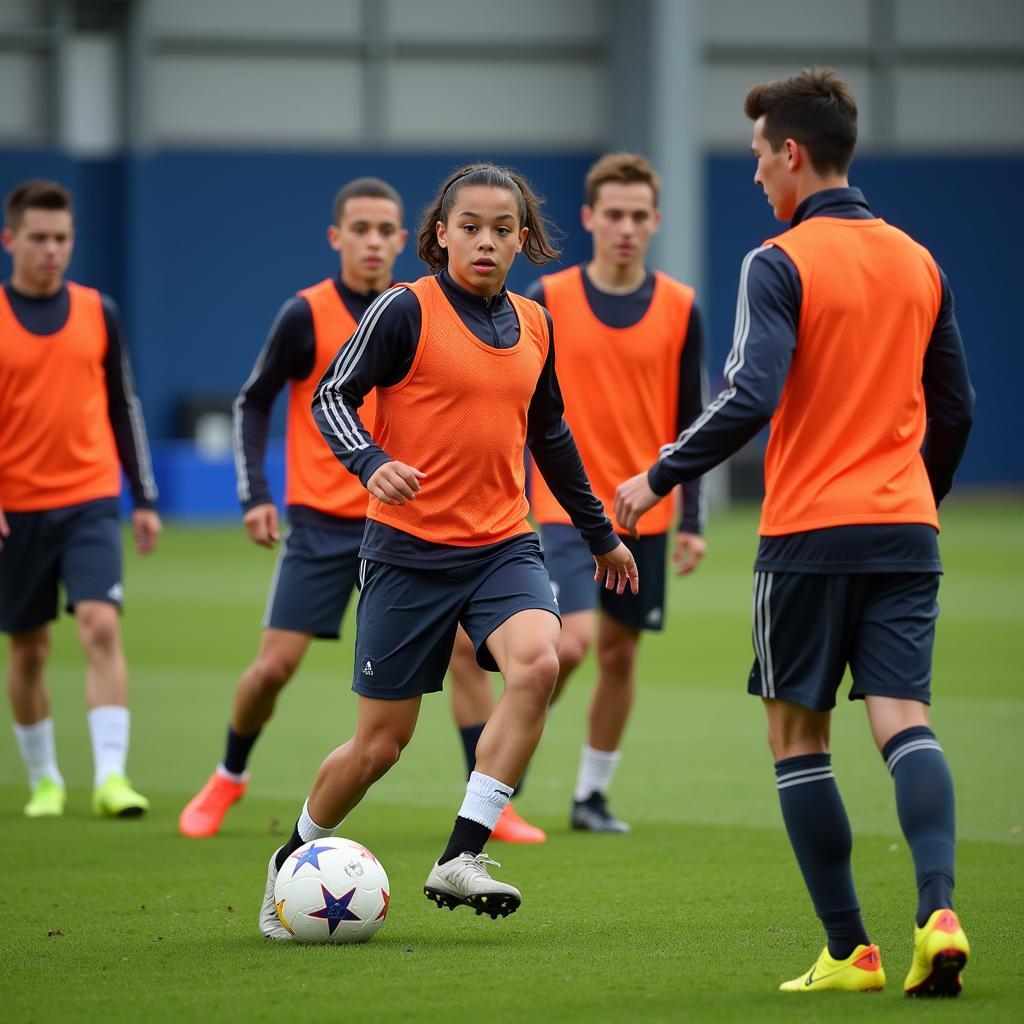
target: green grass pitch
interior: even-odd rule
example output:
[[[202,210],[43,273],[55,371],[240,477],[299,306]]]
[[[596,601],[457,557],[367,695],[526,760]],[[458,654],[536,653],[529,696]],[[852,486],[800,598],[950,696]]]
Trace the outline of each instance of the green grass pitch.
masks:
[[[672,584],[667,630],[643,644],[640,693],[613,793],[613,807],[635,825],[630,837],[579,835],[566,827],[593,668],[589,660],[552,716],[519,807],[550,834],[546,846],[490,848],[525,897],[520,913],[501,921],[438,910],[420,888],[447,835],[464,787],[462,757],[444,695],[426,698],[417,735],[402,761],[341,827],[380,856],[393,882],[390,918],[372,943],[357,947],[278,947],[260,940],[255,923],[269,854],[290,827],[322,755],[349,735],[356,703],[350,692],[352,610],[341,644],[316,643],[254,753],[251,791],[213,841],[185,841],[176,834],[176,813],[217,763],[236,677],[255,651],[272,557],[247,542],[239,526],[170,525],[155,558],[128,560],[125,636],[132,677],[132,780],[153,799],[153,813],[139,821],[96,821],[89,812],[91,761],[83,711],[81,661],[68,618],[59,623],[50,673],[59,750],[70,798],[65,819],[24,820],[25,780],[9,729],[0,747],[0,1016],[5,1021],[588,1021],[1019,1020],[1024,946],[1024,703],[1019,642],[1024,623],[1024,503],[953,498],[944,511],[945,576],[936,660],[934,723],[957,781],[960,844],[957,900],[974,949],[961,1000],[926,1004],[902,997],[915,901],[912,864],[896,822],[890,778],[871,744],[862,707],[843,700],[835,718],[834,762],[855,833],[855,872],[869,930],[881,947],[890,984],[884,994],[804,998],[776,993],[777,983],[808,968],[823,941],[781,826],[759,703],[744,694],[751,653],[749,618],[755,511],[742,509],[712,517],[707,561],[695,576]]]

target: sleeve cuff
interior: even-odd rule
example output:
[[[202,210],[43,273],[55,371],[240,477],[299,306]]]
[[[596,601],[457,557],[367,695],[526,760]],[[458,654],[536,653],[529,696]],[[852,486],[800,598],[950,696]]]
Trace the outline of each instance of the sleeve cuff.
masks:
[[[366,488],[369,480],[373,474],[381,465],[394,460],[383,451],[379,451],[377,454],[368,456],[365,463],[360,467],[358,475],[362,485]]]
[[[671,480],[660,461],[649,469],[647,476],[648,483],[651,488],[659,497],[663,497],[667,496],[675,485],[676,481]]]
[[[597,555],[603,555],[607,554],[616,548],[621,542],[618,536],[611,527],[610,521],[608,533],[596,539],[591,539],[587,541],[592,554]]]

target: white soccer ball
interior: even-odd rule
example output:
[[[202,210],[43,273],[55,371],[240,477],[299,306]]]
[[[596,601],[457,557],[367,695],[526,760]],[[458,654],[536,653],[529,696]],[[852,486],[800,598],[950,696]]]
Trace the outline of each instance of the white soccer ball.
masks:
[[[289,856],[281,867],[275,885],[275,901],[280,920],[298,941],[312,943],[346,943],[367,941],[376,933],[385,920],[389,908],[390,884],[384,868],[371,852],[355,841],[337,837],[331,837],[306,843]]]

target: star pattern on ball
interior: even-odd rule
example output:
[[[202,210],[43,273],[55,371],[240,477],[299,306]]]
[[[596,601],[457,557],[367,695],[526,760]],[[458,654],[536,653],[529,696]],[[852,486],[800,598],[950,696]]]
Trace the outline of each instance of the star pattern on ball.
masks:
[[[309,913],[308,917],[326,920],[329,928],[329,935],[333,936],[336,929],[343,921],[358,921],[363,920],[348,908],[356,892],[355,886],[341,897],[336,897],[321,883],[322,896],[325,904],[323,908]]]
[[[298,873],[302,866],[308,864],[318,870],[320,869],[319,860],[319,856],[332,850],[332,847],[326,846],[318,846],[314,843],[305,850],[297,852],[291,855],[297,862],[293,870],[293,875]]]
[[[375,919],[376,920],[382,920],[386,918],[388,912],[390,900],[390,894],[381,888],[381,893],[383,900],[383,907]]]

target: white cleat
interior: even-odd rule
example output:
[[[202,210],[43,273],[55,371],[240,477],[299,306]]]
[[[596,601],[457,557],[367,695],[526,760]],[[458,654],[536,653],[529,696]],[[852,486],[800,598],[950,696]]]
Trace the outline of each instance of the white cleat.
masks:
[[[265,938],[279,941],[293,939],[293,935],[283,924],[278,914],[275,899],[275,885],[278,873],[275,861],[279,850],[275,850],[270,859],[268,867],[267,881],[259,918],[259,930]]]
[[[477,915],[487,914],[494,919],[507,916],[517,910],[522,902],[521,893],[513,886],[492,880],[485,865],[501,866],[483,852],[476,855],[465,852],[443,864],[435,864],[424,886],[424,894],[439,906],[453,910],[460,905],[468,906],[475,910]]]

